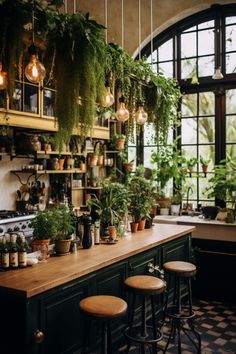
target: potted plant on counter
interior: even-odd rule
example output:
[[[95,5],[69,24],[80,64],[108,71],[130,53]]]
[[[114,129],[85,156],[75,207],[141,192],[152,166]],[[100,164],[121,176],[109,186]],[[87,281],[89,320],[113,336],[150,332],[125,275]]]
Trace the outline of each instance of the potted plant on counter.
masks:
[[[146,179],[139,169],[134,175],[130,176],[128,183],[130,194],[131,202],[130,200],[130,205],[129,209],[133,219],[133,223],[131,223],[131,231],[136,232],[138,227],[138,230],[143,230],[145,226],[146,218],[150,216],[150,212],[152,207],[155,203],[156,196],[154,190],[153,185],[150,180]]]
[[[35,217],[31,220],[30,225],[33,229],[33,240],[31,244],[31,245],[33,252],[37,251],[41,251],[42,255],[43,253],[45,257],[45,259],[49,257],[48,247],[50,242],[54,237],[56,233],[57,227],[55,222],[54,215],[51,210],[52,209],[46,209],[42,211],[39,211]]]
[[[53,238],[55,242],[55,248],[56,254],[63,255],[69,253],[71,242],[71,235],[74,231],[74,224],[73,216],[71,211],[68,207],[64,205],[61,205],[57,207],[50,210],[53,216],[55,224],[56,224],[56,231],[53,237]]]
[[[201,155],[200,157],[200,161],[202,168],[202,170],[205,174],[208,170],[208,166],[211,160],[210,158],[203,158]]]
[[[111,232],[114,232],[114,227],[119,235],[121,234],[121,229],[120,227],[122,219],[127,212],[128,211],[129,199],[128,191],[125,185],[117,182],[112,182],[108,179],[103,181],[101,194],[99,200],[96,195],[93,195],[93,198],[86,202],[88,205],[96,209],[100,214],[101,219],[101,223],[103,226],[103,234],[107,235],[104,229],[109,228]],[[110,239],[113,240],[117,237],[110,234]]]

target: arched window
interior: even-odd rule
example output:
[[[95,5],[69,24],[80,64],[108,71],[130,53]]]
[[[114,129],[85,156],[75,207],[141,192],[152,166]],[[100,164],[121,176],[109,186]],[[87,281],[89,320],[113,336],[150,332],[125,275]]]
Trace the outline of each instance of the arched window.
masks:
[[[222,6],[214,5],[209,9],[187,18],[181,21],[156,37],[153,42],[154,53],[150,54],[151,42],[142,50],[142,55],[146,56],[149,63],[153,61],[152,65],[156,72],[161,72],[168,77],[175,77],[178,81],[183,95],[181,102],[181,125],[177,130],[177,135],[181,136],[180,147],[187,160],[195,156],[199,162],[200,156],[211,159],[208,174],[202,173],[200,162],[196,165],[193,172],[186,177],[185,187],[192,187],[192,193],[189,198],[195,208],[199,204],[210,204],[204,192],[205,188],[208,186],[214,164],[225,158],[228,154],[236,162],[236,4]],[[144,129],[144,133],[140,140],[142,148],[140,154],[140,141],[137,145],[139,156],[146,167],[150,167],[150,158],[152,151],[159,149],[149,138],[152,127],[148,124]],[[222,73],[223,78],[214,78],[215,69]],[[133,155],[135,146],[129,147]],[[170,131],[170,142],[172,137]]]

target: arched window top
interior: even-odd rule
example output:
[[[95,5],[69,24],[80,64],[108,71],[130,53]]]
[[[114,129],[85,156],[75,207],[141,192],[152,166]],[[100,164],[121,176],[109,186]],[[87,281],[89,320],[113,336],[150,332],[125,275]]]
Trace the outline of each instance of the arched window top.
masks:
[[[150,42],[142,51],[142,55],[146,55],[149,63],[152,61],[154,70],[162,73],[168,77],[176,77],[181,85],[185,86],[189,84],[208,83],[212,82],[212,76],[217,68],[221,66],[221,71],[225,79],[229,80],[233,80],[232,74],[236,74],[236,3],[229,5],[214,5],[209,9],[198,13],[180,21],[154,38],[153,43],[154,52],[150,54],[151,46]]]

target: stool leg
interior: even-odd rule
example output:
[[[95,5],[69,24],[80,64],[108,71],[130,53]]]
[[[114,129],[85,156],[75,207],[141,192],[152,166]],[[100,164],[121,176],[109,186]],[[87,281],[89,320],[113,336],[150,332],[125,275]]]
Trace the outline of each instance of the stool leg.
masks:
[[[198,343],[196,346],[197,350],[197,353],[201,353],[201,337],[200,335],[195,328],[194,324],[195,316],[193,319],[189,320],[189,324],[192,331],[195,335],[197,339]],[[192,297],[191,282],[191,278],[188,278],[188,283],[189,301],[189,315],[191,316],[193,314],[192,305]]]
[[[181,312],[181,282],[179,276],[177,279],[177,309],[179,317],[177,320],[177,324],[178,340],[178,353],[181,354],[181,318],[180,320]]]
[[[102,323],[102,339],[101,354],[108,354],[108,350],[107,345],[108,342],[107,337],[108,332],[107,331],[107,323],[108,322],[104,321]]]
[[[153,338],[156,339],[157,339],[157,330],[155,314],[155,305],[154,298],[155,297],[151,296],[151,304],[152,316],[152,320],[153,334]],[[157,344],[155,344],[157,343],[153,344],[153,353],[155,353],[157,348]]]
[[[144,338],[146,338],[147,334],[146,319],[146,296],[143,296],[142,313],[142,325],[141,336]],[[143,342],[141,345],[141,354],[145,354],[145,345]]]
[[[131,331],[133,326],[134,315],[135,313],[135,308],[136,296],[134,293],[132,299],[131,312],[129,320],[129,331]],[[126,351],[128,354],[131,346],[131,342],[132,341],[128,340],[127,349]]]
[[[86,326],[85,324],[86,332],[86,333],[84,337],[84,342],[82,352],[82,354],[84,354],[88,353],[89,341],[89,337],[91,325],[91,319],[88,319],[87,317],[86,322]]]

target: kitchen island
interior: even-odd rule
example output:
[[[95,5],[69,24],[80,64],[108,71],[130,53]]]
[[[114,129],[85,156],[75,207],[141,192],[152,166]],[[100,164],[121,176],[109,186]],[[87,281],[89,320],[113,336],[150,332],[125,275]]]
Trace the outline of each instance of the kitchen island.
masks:
[[[148,274],[148,268],[150,263],[161,266],[164,262],[176,259],[190,261],[191,245],[191,234],[194,230],[193,226],[170,225],[156,225],[151,228],[122,238],[115,244],[106,245],[102,244],[95,246],[90,249],[80,249],[75,253],[62,257],[51,257],[48,262],[39,264],[29,268],[0,273],[0,295],[2,311],[1,317],[5,319],[0,323],[0,332],[4,339],[1,354],[39,354],[80,353],[85,331],[84,321],[79,309],[79,301],[84,297],[95,294],[102,294],[115,295],[126,298],[123,285],[124,279],[128,276],[138,274]],[[115,323],[113,330],[114,338],[119,339],[124,327],[124,323],[120,324]]]

